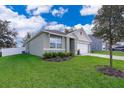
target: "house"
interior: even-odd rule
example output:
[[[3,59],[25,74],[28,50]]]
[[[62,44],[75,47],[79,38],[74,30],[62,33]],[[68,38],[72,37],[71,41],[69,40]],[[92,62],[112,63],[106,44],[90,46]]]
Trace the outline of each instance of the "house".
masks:
[[[114,46],[113,44],[113,48],[118,47],[124,46],[124,42],[117,42]]]
[[[90,52],[90,45],[91,41],[90,39],[83,29],[78,29],[68,32],[63,32],[52,30],[43,30],[38,33],[26,42],[26,52],[30,54],[39,56],[43,57],[41,56],[46,52],[62,52],[66,51],[67,52],[71,52],[77,54],[77,52],[80,52],[80,54],[85,54]]]
[[[109,44],[106,40],[106,43],[105,40],[102,44],[102,50],[104,51],[108,51],[109,49]]]
[[[91,40],[92,40],[91,45],[91,51],[101,51],[102,49],[103,41],[100,39],[92,35],[88,35]]]
[[[124,46],[124,42],[122,41],[120,42],[115,43],[117,44],[112,45],[112,47],[113,49],[117,47],[123,47]],[[107,42],[103,42],[102,46],[102,50],[109,50],[109,43]]]

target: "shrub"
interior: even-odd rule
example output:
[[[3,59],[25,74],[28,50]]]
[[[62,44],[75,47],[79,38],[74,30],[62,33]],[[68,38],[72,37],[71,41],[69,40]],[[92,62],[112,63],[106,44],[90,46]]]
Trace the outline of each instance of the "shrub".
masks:
[[[65,56],[68,57],[69,56],[69,52],[65,52]]]
[[[70,52],[70,56],[74,56],[74,53]]]
[[[65,53],[63,52],[58,52],[58,56],[63,58],[64,56],[65,58]]]
[[[49,52],[50,53],[47,52],[43,54],[43,58],[52,58],[53,56],[53,54]]]
[[[57,57],[59,55],[55,52],[52,52],[52,57]]]
[[[74,54],[69,52],[47,52],[43,54],[43,58],[47,59],[48,58],[54,58],[58,56],[59,57],[63,57],[61,58],[65,57],[74,56]]]

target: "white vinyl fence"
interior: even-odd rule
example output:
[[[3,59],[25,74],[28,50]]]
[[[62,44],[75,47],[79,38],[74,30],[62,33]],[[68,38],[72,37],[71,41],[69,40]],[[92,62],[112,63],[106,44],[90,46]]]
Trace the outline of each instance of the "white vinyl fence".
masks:
[[[22,54],[23,51],[25,51],[25,47],[20,47],[22,48],[5,48],[0,50],[0,51],[2,54],[2,56],[7,56],[11,55]]]

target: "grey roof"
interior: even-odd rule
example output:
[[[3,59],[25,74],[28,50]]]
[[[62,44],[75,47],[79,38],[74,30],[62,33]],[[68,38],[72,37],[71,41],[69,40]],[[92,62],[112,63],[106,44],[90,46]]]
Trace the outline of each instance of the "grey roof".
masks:
[[[44,32],[48,33],[57,34],[61,36],[66,36],[66,33],[55,30],[42,30],[33,36],[28,40],[26,41],[29,42],[30,41],[39,35]]]
[[[92,35],[87,35],[89,36],[91,40],[95,42],[96,41],[101,41],[102,43],[102,39],[100,39]]]
[[[66,35],[66,33],[56,30],[44,30],[50,32],[54,34],[54,33],[57,34]]]

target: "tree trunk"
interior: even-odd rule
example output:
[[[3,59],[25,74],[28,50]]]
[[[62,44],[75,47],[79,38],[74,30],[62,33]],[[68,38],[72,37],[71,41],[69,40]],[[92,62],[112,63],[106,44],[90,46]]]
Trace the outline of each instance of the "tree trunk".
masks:
[[[113,59],[112,61],[113,54],[112,56],[112,43],[110,43],[110,51],[109,49],[110,53],[110,65],[111,69],[113,65],[112,63]]]
[[[112,59],[112,43],[113,45],[112,40],[112,26],[111,28],[112,22],[112,14],[111,16],[112,10],[112,6],[110,4],[110,16],[109,23],[110,21],[109,26],[110,34],[109,32],[110,36],[109,46],[110,56],[110,65],[111,69],[113,64],[112,63],[113,60]]]

